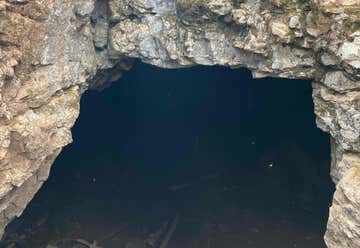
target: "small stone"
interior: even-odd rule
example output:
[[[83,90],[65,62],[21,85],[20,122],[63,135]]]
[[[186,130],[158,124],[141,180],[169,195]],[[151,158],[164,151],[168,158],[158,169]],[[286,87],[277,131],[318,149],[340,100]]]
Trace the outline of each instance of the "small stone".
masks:
[[[343,93],[347,91],[356,89],[360,89],[360,82],[350,80],[350,79],[346,77],[342,71],[334,71],[332,72],[328,72],[325,76],[323,83],[328,87],[338,92],[339,92]]]
[[[309,27],[308,26],[306,30],[308,34],[314,37],[320,36],[319,35],[319,30],[315,28]]]
[[[234,9],[231,14],[232,16],[233,21],[238,24],[246,24],[248,19],[248,13],[243,9]]]
[[[289,27],[295,29],[299,29],[301,24],[300,23],[299,17],[297,16],[292,16],[289,21]]]
[[[280,20],[276,20],[278,21],[274,21],[271,25],[271,30],[272,34],[273,34],[279,37],[284,39],[288,37],[289,32],[289,28],[287,24],[286,24]]]
[[[92,1],[83,1],[76,4],[75,9],[75,13],[80,16],[84,17],[90,15],[94,9],[94,2]]]
[[[333,66],[337,64],[338,64],[337,59],[335,56],[336,55],[327,54],[329,53],[325,53],[321,55],[321,63],[326,66]]]
[[[209,9],[214,13],[219,15],[222,16],[228,15],[231,11],[232,7],[232,5],[231,1],[227,0],[214,0],[216,1],[211,1],[208,5]]]
[[[339,49],[338,53],[343,61],[347,63],[353,67],[357,69],[360,69],[360,36],[355,36],[353,42],[344,42]]]
[[[103,19],[99,19],[95,26],[95,32],[93,40],[94,40],[94,45],[98,48],[102,49],[106,47],[108,44],[108,23]]]

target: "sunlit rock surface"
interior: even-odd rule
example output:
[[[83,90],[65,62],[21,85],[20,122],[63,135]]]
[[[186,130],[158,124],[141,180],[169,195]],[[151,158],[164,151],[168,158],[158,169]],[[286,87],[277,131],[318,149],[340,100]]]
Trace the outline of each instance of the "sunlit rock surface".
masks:
[[[360,168],[350,168],[337,185],[337,189],[333,201],[333,205],[331,208],[331,214],[329,220],[327,233],[325,238],[329,247],[338,247],[347,248],[360,247],[360,231],[358,225],[360,221],[359,211],[360,193]]]
[[[360,199],[355,197],[346,202],[342,202],[341,194],[357,190],[357,182],[348,174],[360,165],[360,0],[108,0],[0,0],[0,233],[11,220],[20,215],[33,196],[47,177],[51,164],[64,146],[72,141],[71,128],[79,113],[79,103],[82,93],[89,88],[101,88],[121,77],[121,70],[129,69],[130,58],[138,58],[145,62],[166,68],[183,67],[199,64],[249,68],[255,77],[276,77],[313,79],[314,110],[317,117],[317,125],[332,136],[332,177],[337,184],[340,180],[330,216],[326,240],[329,247],[358,247],[355,240],[360,231],[360,219],[343,216],[360,210]],[[346,230],[356,235],[352,237]]]

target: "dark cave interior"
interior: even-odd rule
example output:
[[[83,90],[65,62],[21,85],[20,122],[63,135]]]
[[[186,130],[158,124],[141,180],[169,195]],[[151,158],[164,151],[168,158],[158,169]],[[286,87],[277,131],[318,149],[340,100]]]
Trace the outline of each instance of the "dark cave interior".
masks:
[[[330,159],[329,136],[316,127],[311,96],[311,81],[272,79],[253,79],[248,70],[217,67],[200,67],[166,70],[157,68],[137,62],[123,78],[102,92],[88,91],[82,98],[80,116],[73,130],[74,143],[65,148],[54,164],[50,177],[22,215],[7,228],[5,241],[17,247],[41,247],[56,248],[91,247],[83,243],[96,241],[99,247],[134,248],[152,247],[157,248],[203,248],[314,248],[325,247],[323,236],[334,186],[329,176]]]

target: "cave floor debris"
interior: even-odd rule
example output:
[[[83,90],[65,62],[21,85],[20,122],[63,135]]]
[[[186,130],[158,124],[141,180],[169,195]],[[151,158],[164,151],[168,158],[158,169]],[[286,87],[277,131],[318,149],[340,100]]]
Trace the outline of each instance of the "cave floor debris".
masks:
[[[54,187],[58,194],[54,195],[49,192],[41,192],[38,200],[35,200],[27,210],[23,218],[19,219],[8,228],[5,240],[8,244],[7,248],[166,248],[268,248],[270,243],[275,248],[318,248],[325,247],[321,233],[325,231],[323,223],[319,223],[319,216],[327,216],[315,207],[299,207],[302,203],[296,202],[298,198],[287,199],[288,192],[279,188],[276,176],[273,183],[255,172],[247,171],[237,172],[240,179],[238,185],[229,185],[223,173],[217,174],[207,173],[189,181],[194,182],[179,190],[173,191],[169,185],[181,185],[186,180],[168,184],[163,182],[151,184],[151,176],[144,172],[141,176],[138,171],[125,171],[118,181],[110,183],[102,178],[102,174],[97,174],[92,171],[80,175],[74,170],[74,177],[79,178],[68,184],[67,189],[56,189],[56,183],[43,189]],[[207,175],[219,175],[209,180]],[[96,180],[93,180],[93,175],[97,175]]]

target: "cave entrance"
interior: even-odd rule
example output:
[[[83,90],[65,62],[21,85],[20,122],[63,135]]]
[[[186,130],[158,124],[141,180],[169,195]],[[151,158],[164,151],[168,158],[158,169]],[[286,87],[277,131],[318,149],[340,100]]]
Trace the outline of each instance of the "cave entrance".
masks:
[[[306,81],[277,79],[252,79],[249,70],[233,70],[221,67],[197,67],[185,69],[163,70],[137,62],[133,69],[121,80],[102,92],[87,91],[82,100],[80,117],[73,130],[74,143],[66,148],[54,165],[49,179],[31,203],[23,216],[8,227],[5,240],[16,239],[26,247],[80,247],[88,247],[73,239],[96,240],[99,247],[113,247],[140,248],[144,247],[253,248],[313,248],[326,247],[323,240],[333,187],[329,177],[329,137],[316,128],[311,95],[311,83]]]

